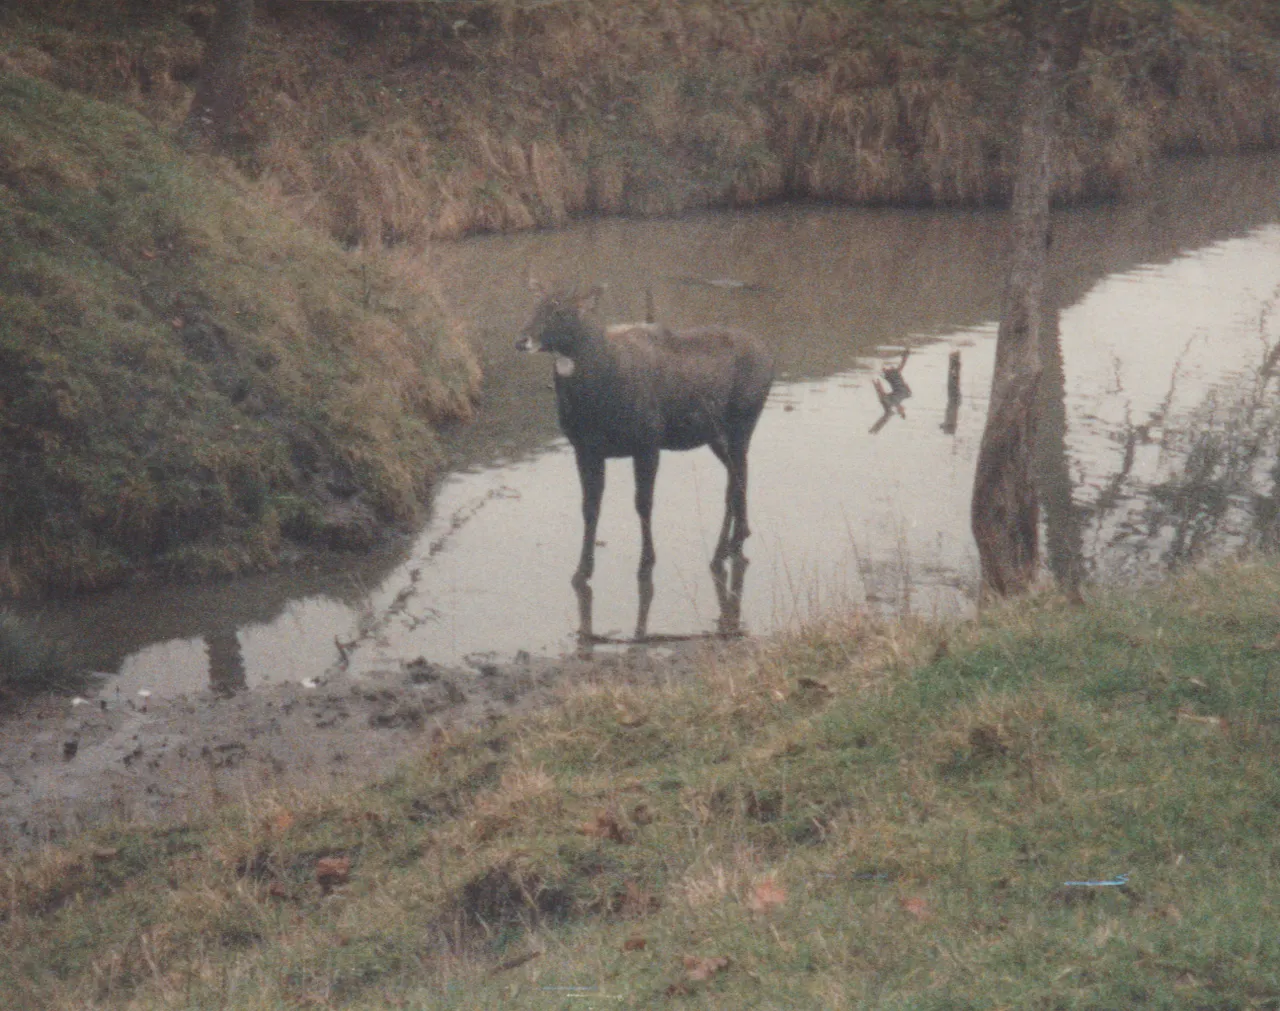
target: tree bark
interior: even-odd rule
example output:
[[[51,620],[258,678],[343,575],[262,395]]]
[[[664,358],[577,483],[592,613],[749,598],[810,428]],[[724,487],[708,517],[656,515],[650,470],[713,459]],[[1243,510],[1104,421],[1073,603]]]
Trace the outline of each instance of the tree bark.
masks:
[[[1063,0],[1025,0],[1019,6],[1029,59],[1023,83],[1019,146],[1012,207],[1010,267],[1003,298],[989,412],[979,452],[971,509],[971,527],[979,550],[984,594],[1006,595],[1026,591],[1037,575],[1039,556],[1039,502],[1033,479],[1037,406],[1043,364],[1041,354],[1042,307],[1049,224],[1053,122],[1063,75],[1077,64],[1086,33],[1092,0],[1074,3]]]
[[[207,46],[204,62],[194,98],[184,123],[184,131],[189,137],[208,141],[220,148],[228,147],[235,134],[244,100],[244,71],[254,4],[253,0],[219,0],[217,15]]]

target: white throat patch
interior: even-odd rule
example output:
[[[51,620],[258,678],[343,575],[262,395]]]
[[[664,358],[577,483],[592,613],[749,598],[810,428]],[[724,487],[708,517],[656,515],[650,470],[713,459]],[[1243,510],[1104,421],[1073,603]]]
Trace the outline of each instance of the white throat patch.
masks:
[[[573,374],[576,368],[576,364],[574,360],[570,358],[562,356],[557,356],[554,365],[555,372],[558,376],[567,378]]]

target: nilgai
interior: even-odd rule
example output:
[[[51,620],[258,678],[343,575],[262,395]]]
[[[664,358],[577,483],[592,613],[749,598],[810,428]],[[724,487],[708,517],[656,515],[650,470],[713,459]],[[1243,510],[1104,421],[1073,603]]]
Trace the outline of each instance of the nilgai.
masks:
[[[726,505],[713,565],[738,552],[749,533],[746,498],[748,446],[773,380],[773,356],[757,338],[723,325],[676,331],[655,323],[620,324],[606,328],[591,320],[603,289],[597,287],[584,296],[564,291],[544,295],[517,340],[517,350],[555,354],[554,380],[560,426],[574,448],[583,494],[584,535],[574,583],[586,582],[593,573],[596,532],[608,458],[632,457],[635,475],[635,505],[642,525],[641,574],[650,571],[656,559],[650,526],[654,485],[661,449],[686,450],[708,445],[728,470]]]

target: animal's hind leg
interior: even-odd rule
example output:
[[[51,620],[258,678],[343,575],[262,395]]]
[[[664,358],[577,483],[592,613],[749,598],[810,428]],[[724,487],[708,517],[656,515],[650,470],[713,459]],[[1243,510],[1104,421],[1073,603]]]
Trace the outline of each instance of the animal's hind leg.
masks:
[[[605,461],[603,457],[574,447],[583,495],[582,507],[584,523],[584,533],[579,563],[573,579],[574,584],[581,584],[592,577],[594,565],[594,550],[598,520],[605,482]]]
[[[729,483],[726,490],[725,509],[723,520],[712,562],[713,569],[724,561],[730,552],[729,547],[733,524],[733,464],[729,449],[722,437],[711,440],[708,444],[716,456],[726,468],[729,475]]]
[[[640,519],[642,544],[639,569],[642,575],[651,571],[656,559],[651,530],[651,517],[656,476],[659,462],[659,451],[655,449],[637,454],[633,457],[635,481],[635,507]]]
[[[724,519],[714,561],[719,562],[730,555],[739,554],[746,539],[750,534],[747,518],[746,493],[747,479],[747,444],[745,440],[731,440],[723,459],[727,470],[726,506]]]

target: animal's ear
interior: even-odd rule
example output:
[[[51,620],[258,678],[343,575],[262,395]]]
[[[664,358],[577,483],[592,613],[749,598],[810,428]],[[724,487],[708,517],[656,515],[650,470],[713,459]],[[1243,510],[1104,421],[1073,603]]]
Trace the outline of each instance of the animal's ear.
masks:
[[[578,308],[580,312],[594,312],[598,310],[607,288],[605,284],[599,284],[591,288],[589,292],[578,300]]]

